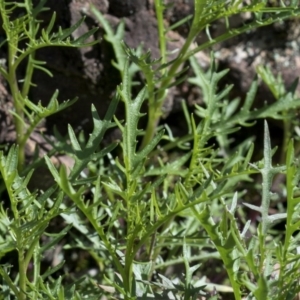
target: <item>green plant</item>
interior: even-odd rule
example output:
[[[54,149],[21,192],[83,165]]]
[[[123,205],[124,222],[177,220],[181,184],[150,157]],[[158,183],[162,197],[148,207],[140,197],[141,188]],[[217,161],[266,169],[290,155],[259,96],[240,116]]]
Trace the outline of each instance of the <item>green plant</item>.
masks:
[[[163,20],[163,14],[166,7],[163,0],[154,0],[158,24],[159,42],[161,59],[151,61],[151,53],[135,55],[126,49],[127,55],[139,66],[145,77],[145,83],[147,88],[148,108],[148,121],[141,147],[145,147],[153,137],[162,114],[162,107],[168,93],[168,89],[172,86],[177,85],[185,79],[185,69],[179,71],[180,67],[191,57],[198,52],[208,49],[216,44],[227,40],[245,32],[283,20],[299,14],[298,0],[290,1],[287,5],[282,0],[279,6],[269,6],[267,0],[255,0],[248,4],[240,0],[218,1],[211,0],[207,1],[199,0],[194,0],[194,16],[190,16],[167,28]],[[122,45],[121,40],[124,29],[123,23],[120,23],[116,35],[102,15],[92,6],[93,12],[103,26],[106,33],[106,40],[112,43],[116,56],[117,61],[115,64],[116,68],[122,73],[122,66],[124,66],[124,55],[122,55]],[[192,18],[189,33],[182,47],[178,51],[176,58],[169,62],[166,33],[191,19]],[[246,12],[252,14],[252,21],[237,28],[232,28],[230,24],[231,19],[235,16]],[[223,20],[225,24],[225,32],[218,36],[212,37],[209,29],[217,20]],[[207,33],[208,41],[200,45],[194,45],[196,37],[203,32]]]
[[[49,270],[42,275],[41,273],[41,260],[43,253],[57,243],[69,230],[70,226],[65,227],[62,231],[52,235],[48,242],[44,245],[40,245],[41,236],[46,234],[45,231],[50,221],[61,213],[60,205],[63,199],[63,194],[59,193],[55,199],[55,203],[50,207],[47,206],[47,199],[55,192],[56,188],[52,187],[43,194],[39,196],[28,191],[27,185],[33,172],[30,173],[24,178],[18,176],[17,168],[18,158],[18,147],[12,147],[5,158],[3,152],[0,153],[0,170],[2,178],[6,186],[10,202],[10,212],[4,209],[3,204],[1,204],[0,226],[1,230],[1,242],[0,251],[1,257],[12,251],[17,251],[18,257],[18,277],[14,280],[9,276],[11,267],[13,267],[9,264],[1,265],[0,272],[2,278],[1,291],[1,299],[9,299],[12,295],[17,299],[42,299],[48,294],[59,299],[64,299],[64,289],[60,284],[61,279],[57,280],[52,287],[44,284],[43,279],[46,278],[56,271],[61,265]],[[29,264],[33,264],[33,270],[29,273]]]
[[[44,0],[34,9],[30,0],[10,6],[7,2],[1,2],[5,10],[0,12],[8,18],[9,9],[24,8],[29,15],[5,25],[11,25],[7,40],[9,48],[12,69],[1,71],[9,83],[14,97],[16,130],[25,133],[7,153],[0,152],[0,171],[8,201],[0,204],[0,259],[16,253],[19,259],[15,265],[1,263],[0,299],[97,299],[105,294],[110,299],[216,299],[223,293],[232,293],[235,299],[293,299],[299,291],[299,254],[297,245],[299,238],[299,163],[290,131],[300,124],[290,122],[289,116],[294,115],[300,104],[296,91],[296,82],[286,90],[280,78],[276,79],[267,69],[260,67],[257,71],[277,100],[258,109],[253,108],[259,80],[254,80],[245,99],[230,99],[231,85],[220,89],[219,83],[229,70],[218,71],[212,54],[210,68],[204,71],[193,56],[195,52],[247,30],[298,14],[297,1],[292,1],[289,7],[269,8],[266,1],[255,1],[251,5],[243,6],[241,1],[196,1],[196,10],[189,37],[176,60],[168,62],[162,17],[163,9],[160,0],[156,2],[162,60],[151,60],[151,54],[129,48],[119,40],[124,29],[122,23],[118,26],[117,38],[101,14],[92,9],[104,26],[108,39],[114,46],[117,60],[114,64],[121,73],[122,83],[116,89],[116,93],[104,118],[100,118],[93,105],[91,111],[94,127],[87,139],[80,133],[77,137],[72,127],[68,125],[68,137],[62,137],[57,131],[52,153],[63,152],[74,159],[74,167],[68,171],[63,164],[58,171],[49,155],[44,158],[56,183],[46,191],[30,192],[27,188],[33,169],[23,177],[18,175],[24,164],[24,143],[40,120],[70,104],[58,104],[55,93],[47,108],[32,103],[27,97],[34,67],[41,67],[30,55],[42,45],[78,46],[95,31],[89,32],[77,40],[63,42],[79,24],[69,30],[50,35],[55,17],[41,34],[39,42],[35,40],[37,29],[36,13],[43,11]],[[178,71],[179,66],[188,59],[195,75],[187,81],[202,90],[203,105],[195,106],[191,115],[183,104],[187,133],[184,137],[174,137],[168,126],[159,126],[158,122],[166,88],[178,84],[184,71]],[[94,277],[87,274],[87,269],[79,279],[67,274],[60,276],[64,262],[43,272],[43,255],[67,235],[64,249],[79,249],[89,254],[98,271]],[[272,149],[268,124],[264,123],[264,140],[261,160],[253,162],[254,143],[252,135],[233,144],[231,137],[242,127],[253,126],[256,120],[274,118],[281,121],[285,130],[280,165],[273,166],[272,161],[277,148]],[[239,29],[228,29],[225,34],[191,50],[190,46],[197,34],[215,20],[246,11],[253,12],[255,21]],[[287,199],[286,210],[275,202],[272,190],[273,177],[279,173],[286,174],[286,183],[282,189]],[[29,56],[24,90],[25,94],[19,93],[16,84],[16,61]],[[216,263],[216,270],[221,269],[226,275],[220,284],[210,283],[204,276],[212,276],[206,268],[206,260]],[[114,127],[120,129],[122,140],[104,147],[101,143],[108,130]],[[143,73],[146,83],[135,97],[132,92],[133,76],[138,70]],[[251,193],[256,190],[254,175],[262,175],[262,187],[257,189],[261,195],[261,203],[258,207],[251,202]],[[54,218],[67,225],[56,233],[47,232]],[[142,105],[148,103],[148,126],[141,129]],[[124,105],[125,115],[124,120],[117,119],[115,113],[120,101]],[[28,38],[30,42],[27,50],[15,50],[21,38]],[[245,213],[245,208],[252,209],[258,220],[253,223]],[[287,222],[283,233],[277,232],[274,226],[279,221]],[[17,32],[15,44],[11,43],[12,27]],[[171,265],[174,269],[171,278],[165,272]],[[270,208],[279,210],[271,215]],[[25,115],[30,125],[25,127]]]
[[[101,285],[104,290],[114,291],[127,299],[143,299],[151,295],[158,299],[173,294],[175,298],[182,297],[189,299],[203,293],[204,284],[193,286],[192,275],[199,266],[189,268],[190,253],[187,249],[196,245],[201,248],[211,248],[209,241],[213,243],[225,267],[236,299],[241,299],[245,289],[249,291],[248,297],[275,299],[282,299],[283,295],[296,295],[298,291],[296,283],[298,281],[297,258],[291,238],[285,239],[284,250],[279,251],[269,239],[271,226],[276,222],[287,218],[294,221],[295,202],[287,213],[269,214],[272,179],[277,172],[286,172],[294,163],[292,142],[288,145],[287,166],[272,167],[271,158],[274,152],[271,148],[268,128],[265,124],[264,159],[254,164],[249,164],[253,151],[253,145],[247,140],[237,147],[238,152],[230,151],[228,135],[236,131],[236,126],[240,123],[245,124],[254,118],[275,116],[285,119],[278,103],[251,112],[251,107],[255,94],[255,81],[242,108],[234,114],[237,107],[236,103],[231,106],[224,100],[229,92],[228,88],[217,94],[217,83],[226,72],[217,73],[213,67],[205,74],[194,65],[197,81],[202,88],[206,106],[195,108],[203,119],[197,125],[193,118],[187,120],[192,128],[193,142],[193,151],[165,164],[159,159],[152,158],[150,163],[147,158],[163,137],[163,131],[159,132],[148,146],[138,151],[137,140],[141,132],[138,128],[138,121],[143,116],[140,111],[145,95],[145,88],[132,101],[128,88],[128,63],[124,70],[124,81],[118,92],[126,111],[125,123],[115,120],[122,133],[122,156],[117,159],[110,158],[110,165],[105,172],[100,171],[94,181],[87,183],[93,192],[93,196],[87,204],[83,202],[84,186],[77,183],[72,172],[68,175],[64,167],[58,172],[47,157],[47,164],[60,188],[75,204],[89,221],[93,230],[84,227],[80,221],[74,222],[78,217],[64,216],[67,222],[71,221],[82,232],[89,233],[88,238],[92,246],[84,246],[93,252],[93,256],[100,266],[104,264],[103,256],[111,258],[119,275],[119,280],[111,272],[106,285]],[[249,203],[243,204],[262,215],[257,234],[251,229],[250,221],[246,222],[242,231],[239,230],[240,225],[235,218],[238,197],[243,197],[243,193],[236,190],[237,182],[250,181],[250,175],[261,172],[263,178],[262,203],[260,208]],[[186,264],[186,283],[178,286],[160,274],[163,283],[151,282],[153,271],[163,268],[167,263],[160,263],[163,245],[172,245],[170,252],[176,253],[182,246],[181,238],[185,249],[183,258],[177,261]],[[95,128],[86,144],[80,145],[70,127],[69,132],[72,148],[64,149],[76,158],[75,167],[81,161],[80,157],[87,157],[90,161],[93,156],[99,157],[91,147],[98,136],[103,136],[102,132],[111,126],[109,120],[113,115],[114,109],[110,109],[103,122],[94,121]],[[218,157],[218,149],[206,146],[208,141],[215,136],[220,144],[227,152],[228,159]],[[293,199],[295,184],[298,177],[293,169],[288,180],[289,197]],[[294,272],[289,282],[282,271],[278,277],[276,271],[279,265],[283,272]],[[290,220],[289,237],[293,235],[298,226]],[[197,234],[197,227],[192,226],[197,219],[203,229]],[[287,103],[286,110],[299,106],[299,100],[295,98],[295,103],[289,108]],[[176,215],[185,219],[180,226],[175,220]],[[121,217],[127,225],[121,228],[118,221]],[[250,230],[252,236],[249,241],[245,234]],[[101,240],[92,238],[94,230]],[[105,248],[98,253],[94,249]],[[276,287],[281,286],[280,294]],[[111,105],[115,107],[117,99]],[[214,257],[207,252],[208,257]],[[81,248],[85,244],[81,241]]]
[[[73,104],[76,99],[59,104],[57,100],[58,95],[58,91],[54,93],[46,108],[40,102],[37,106],[28,98],[30,89],[34,84],[32,81],[32,76],[35,69],[41,70],[52,76],[51,72],[44,66],[47,62],[40,61],[35,58],[36,51],[42,48],[55,46],[70,47],[83,47],[94,44],[94,42],[85,42],[89,37],[93,35],[97,28],[93,29],[74,40],[71,39],[71,35],[82,23],[85,19],[82,19],[70,28],[66,29],[59,28],[57,32],[53,32],[53,28],[55,24],[56,15],[54,12],[47,27],[40,30],[41,21],[38,18],[40,13],[48,9],[45,6],[46,0],[39,1],[38,5],[34,6],[32,0],[27,0],[19,2],[12,2],[0,0],[0,12],[6,37],[1,43],[0,48],[5,46],[8,48],[7,67],[0,65],[0,74],[7,80],[13,100],[14,109],[13,113],[19,157],[18,162],[18,168],[20,172],[24,166],[25,150],[26,142],[37,125],[44,119],[60,111]],[[18,68],[24,60],[26,63],[26,72],[24,78],[20,80],[17,76]],[[18,8],[21,10],[18,17],[13,16]]]

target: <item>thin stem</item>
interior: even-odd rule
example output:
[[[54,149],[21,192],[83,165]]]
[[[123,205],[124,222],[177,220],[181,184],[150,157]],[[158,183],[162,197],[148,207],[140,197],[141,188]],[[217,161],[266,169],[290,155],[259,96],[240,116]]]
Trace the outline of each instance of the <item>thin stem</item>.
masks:
[[[32,61],[34,60],[35,52],[34,52],[29,55],[28,60],[24,81],[24,83],[22,89],[22,93],[21,93],[23,98],[26,98],[28,95],[32,80],[33,73],[34,69]]]
[[[220,259],[220,255],[218,251],[215,251],[215,252],[199,254],[200,255],[194,255],[189,258],[189,262],[198,262],[201,260],[206,260],[214,258],[215,259]],[[181,264],[183,263],[183,259],[184,258],[180,257],[179,258],[166,261],[162,263],[155,265],[154,269],[156,270],[160,269],[164,269],[170,266],[173,266],[177,264]]]
[[[144,148],[152,139],[155,133],[155,131],[160,120],[162,106],[167,95],[169,86],[175,78],[176,72],[185,60],[189,57],[185,56],[198,33],[205,27],[203,26],[196,25],[195,16],[192,27],[185,42],[178,55],[177,58],[171,66],[167,74],[162,81],[159,90],[157,94],[156,100],[153,106],[149,104],[148,120],[145,132],[142,143],[141,148]]]
[[[148,280],[151,280],[151,278],[156,268],[156,267],[155,263],[158,257],[161,252],[162,246],[158,246],[153,250],[151,250],[149,260],[152,261],[152,266],[148,276]],[[165,241],[165,238],[157,237],[157,230],[155,230],[152,236],[153,238],[153,246],[151,241],[151,247],[155,247],[154,243],[161,244]],[[161,233],[165,232],[165,230],[169,227],[171,223],[174,219],[174,217],[171,218],[165,222],[161,231]],[[159,241],[158,243],[156,240],[157,238]],[[154,221],[157,222],[157,220]]]
[[[157,20],[158,27],[159,39],[160,53],[162,61],[162,65],[166,63],[166,43],[165,34],[164,21],[163,14],[164,6],[162,0],[155,0],[155,8]],[[163,68],[162,73],[164,73],[166,69],[164,69]]]
[[[283,146],[281,151],[280,164],[283,164],[285,161],[286,153],[288,145],[289,142],[292,136],[293,129],[291,125],[292,125],[291,119],[287,116],[287,112],[283,112],[284,116],[283,125]]]
[[[33,255],[33,265],[34,269],[33,276],[33,285],[37,287],[38,286],[38,282],[41,272],[40,267],[41,257],[40,252],[40,248],[39,241],[38,241],[35,247]],[[38,292],[36,290],[35,292],[35,298],[37,298],[37,296]]]
[[[155,133],[155,131],[160,120],[162,106],[167,95],[169,86],[175,78],[177,71],[184,61],[185,61],[189,58],[186,55],[188,51],[196,36],[204,29],[206,25],[203,21],[200,22],[203,6],[202,4],[200,8],[196,4],[195,5],[195,16],[194,16],[191,28],[184,44],[180,50],[177,58],[171,66],[165,77],[163,79],[160,86],[159,90],[157,94],[156,101],[153,106],[149,104],[148,118],[148,122],[146,128],[144,137],[142,143],[141,148],[144,148],[152,139]],[[163,24],[162,20],[158,19],[158,24],[160,39],[160,46],[163,47],[161,42],[165,41],[165,38],[162,38],[162,33],[164,33]],[[161,0],[157,0],[155,2],[158,15],[159,19],[162,12],[161,5]],[[161,50],[164,51],[164,49]]]
[[[21,300],[25,300],[26,298],[26,274],[27,270],[26,268],[24,251],[22,243],[22,238],[17,240],[20,241],[19,245],[18,254],[19,272],[19,288],[20,286],[19,297],[17,297]]]
[[[93,219],[89,214],[89,213],[86,209],[81,206],[82,207],[79,207],[88,219],[93,227],[96,231],[100,238],[103,242],[107,250],[110,254],[112,257],[114,263],[119,273],[121,274],[122,278],[126,277],[125,276],[125,273],[123,268],[115,252],[115,250],[110,242],[107,238],[105,233],[104,232],[102,227],[101,224],[98,223],[98,220]],[[78,202],[73,201],[77,204],[78,206]]]
[[[30,262],[34,254],[36,247],[39,242],[40,236],[38,236],[31,244],[29,248],[26,252],[26,254],[24,258],[24,264],[26,269],[27,269]]]
[[[222,244],[222,242],[217,234],[216,235],[214,230],[215,225],[216,224],[212,221],[207,220],[205,216],[204,219],[200,214],[195,208],[196,207],[191,207],[192,210],[196,218],[203,227],[207,233],[214,244],[216,248],[219,253],[222,260],[225,266],[228,277],[234,292],[235,299],[238,300],[242,299],[241,296],[241,287],[239,283],[237,282],[235,272],[232,266],[233,266],[233,258],[231,258],[231,255],[233,248],[229,248],[229,247]]]
[[[291,140],[287,148],[286,161],[287,172],[286,173],[286,187],[287,209],[286,230],[284,242],[283,260],[287,262],[288,249],[292,240],[292,236],[296,228],[298,228],[297,224],[299,221],[293,223],[293,216],[295,209],[295,207],[299,201],[299,197],[294,198],[294,188],[295,182],[294,182],[296,174],[297,167],[294,162],[295,157],[294,142],[295,141]]]
[[[272,167],[271,148],[271,144],[268,126],[266,121],[265,120],[264,131],[264,166],[262,170],[261,169],[262,179],[262,201],[261,205],[262,223],[262,236],[266,238],[268,228],[269,226],[269,220],[268,218],[270,202],[270,193],[274,171]]]
[[[206,198],[202,199],[201,195],[198,195],[198,198],[181,207],[169,212],[168,215],[165,216],[160,219],[148,228],[147,232],[145,232],[143,236],[139,239],[139,241],[135,246],[132,253],[132,257],[136,256],[135,255],[142,246],[147,243],[147,240],[160,228],[165,224],[169,222],[169,220],[185,210],[193,207],[197,205],[198,204],[206,202]],[[211,201],[220,197],[220,193],[215,195],[211,196]]]
[[[14,60],[15,52],[12,45],[9,45],[8,62],[8,81],[10,88],[14,104],[15,109],[15,113],[13,117],[14,122],[16,131],[16,141],[19,147],[18,152],[18,170],[21,171],[23,167],[25,159],[25,144],[23,138],[25,124],[24,121],[24,103],[21,95],[19,91],[16,74],[16,70],[14,64]]]
[[[2,277],[2,281],[4,281],[9,287],[12,293],[14,293],[14,294],[17,298],[19,294],[19,291],[14,283],[11,279],[9,275],[8,274],[8,273],[4,268],[0,266],[0,273]]]
[[[112,257],[112,259],[116,267],[118,272],[120,273],[122,278],[125,278],[125,274],[124,269],[117,255],[116,254],[115,248],[114,248],[109,240],[106,235],[101,224],[99,224],[98,220],[93,217],[90,213],[89,209],[85,207],[85,205],[82,201],[81,197],[77,195],[65,190],[63,186],[60,185],[61,189],[68,195],[81,211],[89,221],[104,244],[106,249]]]

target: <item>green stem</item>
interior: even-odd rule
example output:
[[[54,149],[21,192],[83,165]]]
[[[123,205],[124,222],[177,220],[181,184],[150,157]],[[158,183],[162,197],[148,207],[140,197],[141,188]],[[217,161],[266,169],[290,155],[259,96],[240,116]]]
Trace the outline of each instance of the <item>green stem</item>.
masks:
[[[9,52],[8,70],[9,68],[8,75],[8,80],[13,100],[15,111],[13,118],[15,126],[16,132],[16,142],[18,145],[18,170],[21,171],[23,167],[25,159],[25,144],[23,138],[25,128],[24,117],[24,103],[20,94],[16,75],[16,71],[14,66],[14,62],[13,58],[15,54],[15,50],[14,52],[11,45],[10,47]]]
[[[93,227],[96,231],[100,238],[103,242],[107,250],[110,254],[112,257],[114,263],[118,271],[122,277],[123,278],[125,278],[125,273],[123,267],[118,258],[115,252],[115,250],[110,242],[107,238],[105,233],[104,232],[102,227],[101,224],[98,223],[98,220],[96,220],[91,217],[90,216],[88,210],[82,207],[82,206],[78,208],[82,209],[81,210],[85,215],[90,222]],[[77,203],[74,201],[79,207],[78,202]]]
[[[0,266],[0,274],[2,277],[2,281],[6,283],[9,287],[12,294],[13,293],[17,298],[19,294],[19,291],[16,286],[14,282],[11,279],[8,272],[6,270],[9,268],[4,269],[4,268]]]
[[[8,47],[8,68],[7,72],[3,71],[1,72],[5,77],[8,82],[13,101],[15,112],[13,119],[16,131],[16,141],[19,147],[18,151],[18,170],[20,171],[24,163],[25,158],[24,153],[25,144],[22,142],[24,130],[24,110],[23,112],[24,104],[22,98],[20,94],[17,80],[16,71],[18,64],[17,62],[19,58],[17,54],[18,50],[19,37],[16,35],[16,31],[12,27],[6,5],[4,1],[0,1],[0,12],[3,23],[4,30],[6,31]]]
[[[31,244],[29,248],[26,252],[26,255],[24,257],[24,264],[26,269],[28,269],[28,266],[33,256],[38,243],[39,243],[40,236],[38,236]],[[44,229],[45,231],[45,228]]]
[[[149,105],[148,117],[148,121],[147,125],[141,146],[143,148],[151,141],[155,133],[155,131],[160,120],[161,114],[162,106],[167,95],[168,88],[174,79],[175,79],[176,73],[179,68],[188,58],[187,54],[196,36],[204,29],[206,25],[204,21],[199,21],[203,12],[203,4],[199,8],[196,0],[195,7],[195,13],[192,24],[191,28],[184,44],[180,50],[176,60],[174,61],[166,75],[163,79],[159,88],[156,99],[154,105]],[[161,37],[165,32],[163,26],[163,20],[161,20],[162,14],[162,8],[160,0],[156,0],[155,4],[158,17],[158,27],[160,40],[161,54],[165,54],[165,49],[162,47],[165,47],[165,37]]]
[[[23,245],[19,245],[18,254],[19,272],[19,288],[20,288],[18,300],[26,300],[26,273],[25,258],[23,247]],[[23,239],[19,240],[20,241]]]
[[[152,261],[152,266],[148,276],[148,280],[150,281],[154,272],[156,268],[155,262],[157,261],[157,258],[161,252],[162,246],[157,246],[156,248],[155,245],[156,243],[159,244],[162,244],[165,240],[164,236],[163,238],[157,237],[157,230],[156,230],[153,235],[153,246],[151,243],[151,247],[155,247],[155,250],[151,250],[149,260]],[[165,232],[165,231],[170,225],[174,219],[174,217],[171,217],[162,227],[162,228],[161,232]],[[160,240],[159,241],[158,243],[157,242],[156,239]]]
[[[125,299],[130,299],[132,294],[132,267],[133,261],[130,260],[132,259],[125,259],[125,263],[124,270],[125,276],[123,279],[124,290],[126,291]]]
[[[112,245],[104,231],[102,225],[100,224],[99,223],[97,219],[94,219],[89,210],[82,201],[81,197],[76,194],[71,193],[67,190],[60,184],[59,184],[61,189],[66,193],[66,194],[77,206],[89,221],[92,226],[93,227],[103,243],[104,243],[105,247],[109,253],[112,257],[112,259],[116,267],[122,278],[126,278],[125,274],[124,269],[116,253],[115,249]]]
[[[155,131],[160,120],[162,106],[167,95],[167,91],[168,87],[174,79],[177,71],[182,64],[187,58],[185,56],[196,36],[198,32],[202,30],[200,27],[196,32],[192,25],[192,27],[186,40],[177,57],[177,58],[171,66],[167,74],[162,81],[154,104],[149,106],[148,116],[148,120],[146,128],[144,137],[142,143],[141,148],[144,148],[152,139],[155,133]],[[162,35],[163,26],[160,20],[159,25],[159,34]],[[163,38],[160,42],[161,48],[162,46]],[[157,2],[160,0],[156,0]]]
[[[208,219],[204,210],[200,213],[192,206],[192,210],[196,218],[203,227],[214,244],[214,245],[219,253],[222,260],[225,266],[226,271],[230,282],[234,292],[235,300],[241,300],[241,286],[236,280],[235,272],[233,268],[234,262],[231,256],[233,249],[232,247],[229,247],[223,244],[215,230],[215,224],[211,218]]]
[[[145,132],[142,143],[141,148],[142,149],[148,144],[149,144],[153,137],[161,116],[161,111],[164,100],[167,94],[168,87],[174,79],[176,72],[180,66],[187,58],[184,57],[195,37],[190,34],[187,39],[178,56],[174,63],[172,65],[167,75],[163,80],[159,89],[156,100],[153,106],[149,104],[148,120]]]
[[[259,227],[258,230],[259,248],[260,254],[259,259],[259,273],[262,274],[263,274],[264,270],[265,256],[265,236],[262,231],[262,227]]]
[[[296,228],[298,227],[293,220],[294,211],[299,199],[298,197],[294,198],[294,186],[295,182],[294,182],[297,170],[297,168],[294,163],[295,157],[294,142],[295,141],[291,140],[287,148],[286,159],[286,169],[287,167],[286,176],[286,188],[287,210],[286,229],[284,243],[283,252],[283,256],[282,258],[284,262],[288,261],[288,251],[291,243],[293,239],[292,236]]]
[[[30,54],[28,58],[28,62],[27,64],[23,87],[22,88],[22,93],[21,93],[23,98],[26,98],[28,95],[32,80],[33,73],[34,69],[33,65],[32,60],[34,60],[35,52],[34,52]]]
[[[165,34],[164,21],[163,14],[164,6],[162,2],[162,0],[155,0],[155,6],[156,16],[157,20],[159,37],[159,42],[161,59],[162,64],[165,64],[166,62],[166,43]],[[164,69],[163,68],[162,73],[164,73],[166,69]]]
[[[269,170],[267,171],[265,170],[266,169],[262,170],[262,203],[261,207],[262,221],[262,235],[266,237],[267,233],[269,225],[268,217],[270,202],[270,198],[271,180]],[[269,172],[268,173],[264,173],[267,172]]]
[[[33,285],[37,287],[38,285],[39,278],[41,273],[40,267],[41,257],[40,252],[40,248],[39,241],[38,241],[34,250],[33,257],[33,265],[34,269],[33,276]],[[37,299],[38,291],[34,291],[35,296],[33,297],[36,299]]]
[[[220,259],[220,256],[218,251],[214,251],[216,252],[207,253],[203,253],[198,255],[194,255],[189,258],[189,262],[198,262],[202,260],[202,261],[210,259]],[[174,259],[165,261],[165,262],[155,265],[154,269],[157,270],[161,269],[165,269],[170,266],[173,266],[177,264],[181,264],[184,262],[182,257],[181,257]]]
[[[123,281],[126,294],[131,295],[132,293],[132,278],[133,280],[132,267],[133,263],[136,252],[134,250],[134,245],[139,233],[142,228],[137,222],[134,207],[135,206],[132,202],[131,198],[135,191],[134,187],[135,185],[134,183],[130,182],[128,187],[127,200],[126,199],[127,205],[127,237],[125,257],[124,274]],[[130,171],[127,172],[130,173]]]
[[[292,135],[293,129],[291,125],[292,125],[288,116],[287,117],[287,112],[284,112],[283,128],[284,132],[283,141],[283,146],[281,150],[280,164],[284,164],[286,155],[287,147]]]

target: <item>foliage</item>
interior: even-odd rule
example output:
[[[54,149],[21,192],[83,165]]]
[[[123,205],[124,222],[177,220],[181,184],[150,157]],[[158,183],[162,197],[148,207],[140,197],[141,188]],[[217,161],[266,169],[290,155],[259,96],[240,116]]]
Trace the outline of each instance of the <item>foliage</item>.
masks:
[[[235,299],[293,299],[299,292],[299,219],[299,170],[298,153],[292,138],[297,140],[298,124],[290,120],[300,106],[300,100],[296,94],[297,80],[288,88],[266,68],[259,66],[258,73],[274,95],[276,102],[255,109],[254,102],[259,82],[254,80],[245,99],[230,99],[231,85],[220,89],[220,82],[230,70],[218,70],[212,53],[210,68],[203,71],[193,54],[248,30],[299,14],[298,1],[290,1],[289,6],[269,7],[266,1],[253,1],[250,5],[239,1],[195,1],[195,13],[188,37],[175,60],[169,61],[166,49],[165,29],[162,18],[164,9],[161,0],[155,1],[160,41],[161,59],[153,60],[150,52],[143,53],[141,49],[131,49],[120,41],[125,26],[121,22],[115,33],[101,13],[92,8],[105,30],[107,40],[112,43],[116,56],[115,67],[120,71],[122,80],[104,118],[100,118],[93,105],[91,111],[94,127],[87,139],[81,135],[77,136],[70,125],[67,139],[56,132],[52,153],[64,153],[74,159],[74,165],[70,171],[63,165],[57,170],[49,153],[45,158],[46,164],[56,183],[45,191],[29,191],[27,186],[34,171],[24,168],[24,149],[26,141],[41,120],[71,105],[75,101],[59,104],[55,92],[47,107],[32,102],[28,97],[34,69],[39,68],[49,73],[34,56],[38,49],[49,46],[81,47],[92,44],[85,41],[94,33],[95,29],[73,41],[70,35],[84,20],[67,29],[60,29],[53,33],[55,13],[46,28],[39,29],[38,14],[45,9],[43,0],[35,8],[31,1],[9,2],[0,0],[0,9],[6,36],[4,43],[8,47],[7,70],[2,66],[0,72],[9,84],[14,102],[14,118],[17,134],[17,146],[12,146],[8,153],[0,152],[0,167],[3,201],[0,205],[0,258],[4,260],[15,253],[18,259],[13,263],[1,263],[0,299],[96,299],[103,295],[113,299],[216,299],[223,293],[231,293]],[[162,107],[168,88],[175,86],[185,79],[185,69],[178,70],[184,62],[189,62],[195,75],[187,81],[200,89],[203,95],[203,105],[196,105],[191,115],[183,104],[183,112],[187,125],[187,134],[182,137],[174,137],[168,126],[159,126]],[[232,138],[241,127],[253,126],[258,119],[276,119],[283,123],[284,133],[280,165],[271,163],[277,148],[272,149],[268,123],[264,121],[264,138],[260,160],[253,159],[254,145],[251,136],[233,143]],[[64,267],[64,261],[45,270],[43,256],[64,239],[64,250],[77,249],[87,252],[98,269],[93,277],[86,268],[80,278],[72,277]],[[286,198],[286,209],[275,203],[271,184],[278,173],[286,175],[286,183],[282,190]],[[252,13],[253,21],[236,30],[230,27],[230,17],[245,12]],[[226,280],[217,284],[206,279],[212,275],[206,269],[207,261],[216,263],[216,269],[226,272]],[[227,22],[226,32],[220,36],[212,38],[209,33],[209,25],[221,18]],[[121,132],[122,140],[103,147],[102,140],[113,126]],[[145,85],[135,96],[132,89],[135,72],[142,72]],[[16,70],[25,57],[27,61],[26,75],[20,87],[16,78]],[[256,189],[254,179],[261,175],[262,183],[258,190],[261,196],[260,206],[251,202],[252,193]],[[206,28],[210,40],[202,45],[190,48],[196,36]],[[118,103],[123,102],[125,113],[124,120],[118,119],[115,114]],[[143,129],[140,124],[145,116],[141,109],[148,104],[148,125]],[[279,220],[285,222],[285,231],[279,234],[274,227]],[[56,219],[64,226],[54,233],[49,230]],[[17,7],[25,12],[22,16],[12,20],[11,15]],[[169,267],[173,268],[172,279],[168,274]],[[26,41],[25,48],[20,47],[20,41]],[[256,217],[251,220],[249,211]],[[20,176],[22,169],[25,176]]]
[[[68,29],[59,28],[57,32],[53,31],[56,15],[54,12],[47,27],[40,30],[40,26],[41,22],[38,18],[40,13],[48,9],[45,6],[46,0],[39,1],[38,5],[34,7],[32,0],[26,0],[19,2],[12,2],[0,0],[0,12],[4,30],[7,38],[1,42],[0,47],[8,47],[7,68],[0,65],[0,73],[8,82],[12,96],[15,110],[13,111],[17,137],[17,142],[19,149],[18,169],[21,170],[24,164],[24,151],[27,140],[37,124],[45,118],[73,104],[75,100],[61,104],[57,102],[58,91],[54,93],[47,107],[43,107],[40,102],[37,107],[28,99],[29,95],[30,87],[34,85],[32,78],[35,69],[41,70],[52,76],[51,72],[44,67],[47,62],[36,60],[35,55],[36,51],[41,48],[53,46],[72,47],[84,47],[95,43],[86,41],[97,29],[95,28],[74,40],[71,39],[71,35],[82,23],[85,19],[82,19]],[[23,61],[26,61],[26,72],[21,86],[17,77],[17,69]],[[14,16],[16,9],[21,9],[19,18]],[[28,117],[30,126],[27,126],[25,117]]]
[[[168,89],[173,86],[178,84],[185,79],[185,70],[179,70],[184,62],[198,52],[210,48],[216,44],[227,40],[241,34],[262,26],[266,26],[278,21],[281,21],[292,16],[298,16],[300,12],[298,0],[289,1],[287,5],[282,0],[279,6],[274,7],[269,5],[267,0],[255,0],[248,2],[240,0],[219,1],[209,0],[208,1],[198,0],[194,0],[194,15],[190,16],[167,29],[163,20],[163,14],[166,6],[162,0],[154,0],[158,24],[159,40],[161,58],[158,60],[151,60],[151,53],[136,55],[127,49],[127,54],[141,69],[145,76],[145,80],[148,96],[148,121],[143,138],[142,148],[153,138],[157,125],[162,114],[162,110],[163,104],[168,94]],[[124,64],[124,54],[122,57],[122,52],[120,40],[124,29],[122,22],[115,33],[100,13],[93,6],[92,10],[104,28],[107,41],[111,42],[115,51],[117,62],[115,65],[119,71]],[[183,45],[178,51],[176,58],[170,61],[168,56],[166,35],[169,30],[174,29],[193,18],[192,19],[188,35]],[[238,28],[233,28],[230,23],[236,15],[246,13],[251,13],[251,21]],[[218,36],[212,36],[210,33],[210,27],[217,21],[223,21],[225,25],[225,32]],[[209,40],[201,45],[195,44],[196,37],[201,33],[205,33]]]

